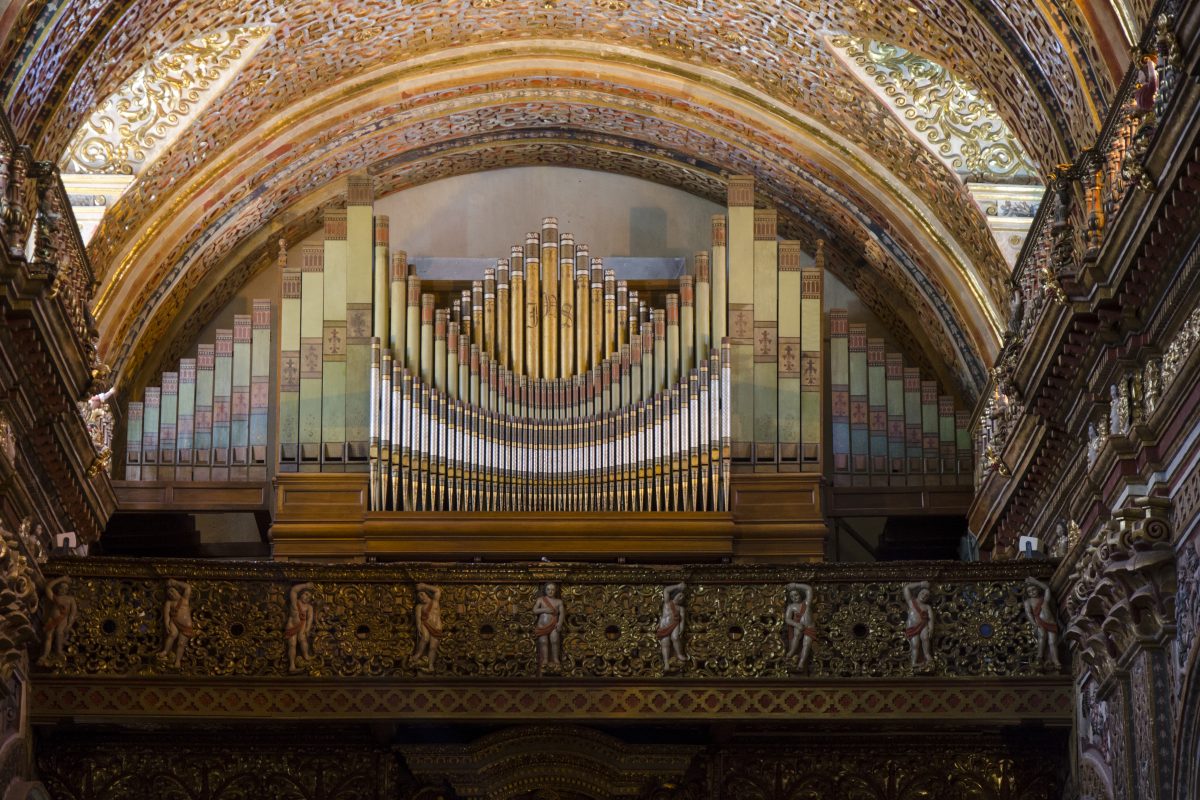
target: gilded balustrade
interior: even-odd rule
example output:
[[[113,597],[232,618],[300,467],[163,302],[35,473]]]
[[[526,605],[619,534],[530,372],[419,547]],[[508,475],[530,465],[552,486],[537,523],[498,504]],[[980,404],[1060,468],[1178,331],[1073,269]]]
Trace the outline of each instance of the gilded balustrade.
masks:
[[[928,562],[869,565],[824,564],[790,567],[727,565],[664,567],[583,564],[467,565],[392,564],[366,565],[236,564],[91,558],[52,560],[47,570],[65,599],[55,607],[77,608],[77,619],[48,616],[46,626],[71,628],[61,645],[47,648],[40,668],[57,679],[177,677],[226,679],[267,678],[286,683],[307,678],[430,679],[529,679],[540,675],[615,680],[657,679],[667,674],[702,680],[816,678],[1043,678],[1060,673],[1053,599],[1045,600],[1051,563],[968,564]]]
[[[0,235],[9,258],[26,261],[29,265],[31,276],[48,282],[47,298],[56,300],[82,353],[90,353],[94,351],[95,324],[88,309],[97,283],[83,242],[74,223],[69,200],[56,166],[52,162],[34,161],[27,146],[18,143],[6,117],[0,114]]]
[[[1088,267],[1096,263],[1132,190],[1153,191],[1156,185],[1143,167],[1146,151],[1175,89],[1181,61],[1173,30],[1174,19],[1165,13],[1157,15],[1155,26],[1148,26],[1130,67],[1114,99],[1095,145],[1052,173],[1046,193],[1020,253],[1012,278],[1013,294],[1004,341],[973,426],[976,455],[976,486],[995,473],[1008,477],[1003,455],[1009,436],[1023,412],[1021,399],[1011,377],[1048,308],[1066,304]]]

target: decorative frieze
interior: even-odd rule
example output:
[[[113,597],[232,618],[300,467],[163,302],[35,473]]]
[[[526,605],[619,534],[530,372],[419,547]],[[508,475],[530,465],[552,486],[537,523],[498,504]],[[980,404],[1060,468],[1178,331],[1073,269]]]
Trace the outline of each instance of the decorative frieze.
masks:
[[[79,618],[60,658],[48,665],[54,675],[240,677],[302,676],[528,678],[549,674],[573,678],[657,678],[666,673],[706,679],[777,679],[795,676],[800,666],[811,677],[993,676],[1030,677],[1057,672],[1043,636],[1028,624],[1027,576],[1045,581],[1049,564],[963,565],[936,564],[847,568],[837,564],[784,568],[726,566],[673,569],[568,564],[501,567],[391,565],[320,567],[173,562],[168,565],[92,559],[52,561],[52,572],[69,576]],[[929,577],[918,584],[906,585],[914,571]],[[173,576],[165,582],[154,574],[162,568]]]

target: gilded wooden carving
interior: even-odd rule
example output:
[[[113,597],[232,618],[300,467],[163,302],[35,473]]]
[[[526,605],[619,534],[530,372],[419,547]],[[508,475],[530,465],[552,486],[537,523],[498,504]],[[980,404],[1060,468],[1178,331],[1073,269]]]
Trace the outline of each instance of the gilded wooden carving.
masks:
[[[693,678],[787,679],[797,667],[797,653],[781,598],[797,577],[811,586],[809,604],[801,612],[809,654],[806,668],[813,677],[876,677],[932,674],[963,677],[1044,675],[1035,634],[1025,622],[1023,579],[1044,566],[1017,564],[1004,568],[929,566],[931,579],[908,601],[901,576],[912,573],[910,564],[849,569],[835,565],[795,568],[698,566],[678,569],[590,565],[477,567],[399,565],[324,567],[171,563],[172,584],[154,576],[158,567],[139,562],[93,559],[52,561],[50,571],[70,575],[80,618],[52,671],[58,675],[310,676],[516,678],[534,676],[549,669],[562,676],[619,679],[660,677],[665,671]],[[438,587],[437,658],[433,658],[415,619],[431,634],[430,587]],[[936,604],[936,620],[914,633],[913,615]],[[918,642],[920,658],[914,664],[909,641]],[[186,599],[189,611],[182,624],[178,605]]]

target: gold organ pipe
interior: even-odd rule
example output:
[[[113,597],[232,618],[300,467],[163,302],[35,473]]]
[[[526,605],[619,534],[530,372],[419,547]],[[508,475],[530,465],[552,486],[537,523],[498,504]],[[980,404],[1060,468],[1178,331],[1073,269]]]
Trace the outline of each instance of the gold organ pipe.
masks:
[[[630,389],[631,402],[636,404],[644,401],[642,384],[643,360],[643,347],[640,333],[631,333],[630,338],[629,350],[630,354],[630,374],[631,378]],[[637,325],[636,320],[631,319],[631,325]]]
[[[655,392],[664,392],[668,387],[667,378],[668,374],[666,337],[667,331],[666,312],[661,309],[654,309],[652,313],[654,336],[654,356]]]
[[[447,328],[446,349],[446,392],[449,398],[456,401],[459,397],[459,323],[455,321],[450,321]]]
[[[680,375],[686,377],[689,371],[695,368],[695,280],[693,276],[685,275],[679,279],[679,295],[680,307],[679,330],[680,362]]]
[[[698,366],[706,363],[712,344],[711,286],[708,253],[700,252],[695,255],[696,280],[695,285],[695,348],[694,355]]]
[[[388,256],[389,226],[389,218],[385,215],[374,216],[373,293],[374,327],[374,337],[379,339],[381,348],[385,349],[389,347],[390,283],[390,268]]]
[[[510,343],[510,272],[508,259],[502,259],[497,263],[496,316],[497,357],[503,369],[510,369],[511,360]]]
[[[617,348],[628,343],[629,290],[627,281],[618,281],[616,285],[616,339],[615,344]]]
[[[492,359],[497,359],[496,351],[497,337],[496,328],[497,324],[496,313],[496,271],[494,267],[485,268],[485,275],[483,283],[483,314],[484,326],[482,350]]]
[[[525,347],[526,374],[533,380],[539,379],[541,375],[540,359],[541,355],[540,328],[542,311],[541,296],[540,242],[537,233],[529,233],[526,238],[524,263],[525,267],[526,298],[525,307],[526,318]]]
[[[727,238],[727,224],[725,214],[712,216],[711,242],[712,240],[710,269],[712,288],[712,347],[720,347],[723,340],[728,336],[727,323]]]
[[[589,273],[585,263],[587,250],[581,246],[577,250],[577,259],[575,271],[575,310],[576,314],[575,327],[575,352],[576,356],[575,375],[583,375],[589,369],[591,350],[590,333],[591,323],[589,281]],[[583,251],[584,255],[580,258],[579,251]]]
[[[669,293],[666,299],[666,387],[675,387],[679,380],[680,372],[680,345],[679,294]]]
[[[524,266],[524,251],[520,246],[513,246],[510,252],[510,300],[511,304],[510,317],[510,343],[512,359],[512,370],[515,376],[525,376],[525,329],[526,323],[525,308],[526,296]]]
[[[469,355],[469,397],[468,402],[474,407],[479,408],[481,401],[480,366],[481,353],[478,346],[471,343]]]
[[[439,392],[446,392],[448,387],[447,378],[448,358],[447,351],[448,311],[444,309],[435,309],[434,331],[433,366],[434,386]]]
[[[604,333],[602,358],[606,358],[616,350],[616,284],[615,271],[605,269],[604,274]]]
[[[483,281],[472,281],[472,285],[470,290],[471,300],[470,304],[472,324],[472,343],[480,348],[481,352],[486,352],[486,345],[484,339],[487,322],[484,317],[483,308],[484,293],[483,288]]]
[[[458,399],[460,403],[466,403],[470,401],[470,340],[468,335],[463,334],[460,329],[458,337],[458,354],[457,358],[458,370]]]
[[[406,354],[405,343],[405,335],[407,331],[407,257],[404,251],[392,252],[390,273],[389,318],[389,329],[388,346],[393,356],[394,362],[403,367]]]
[[[575,338],[576,310],[574,300],[574,278],[576,245],[571,233],[562,233],[559,242],[559,283],[558,294],[559,326],[557,333],[559,344],[559,376],[565,379],[573,375],[575,367]]]
[[[649,403],[655,391],[655,381],[653,351],[654,345],[653,324],[648,321],[640,324],[640,336],[642,347],[642,393],[641,400]]]
[[[541,377],[545,379],[557,379],[559,366],[558,353],[559,312],[558,303],[559,282],[558,277],[559,267],[557,218],[548,217],[543,220],[541,235],[541,296],[543,304],[541,330]]]
[[[590,327],[591,347],[590,366],[594,368],[598,367],[604,357],[604,295],[603,291],[604,281],[603,261],[599,258],[592,258],[590,264],[590,314],[591,318]]]

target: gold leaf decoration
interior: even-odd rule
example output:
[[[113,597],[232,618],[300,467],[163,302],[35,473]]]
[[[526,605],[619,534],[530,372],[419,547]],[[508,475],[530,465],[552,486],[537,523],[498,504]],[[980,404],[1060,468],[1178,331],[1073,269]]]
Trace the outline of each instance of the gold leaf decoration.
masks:
[[[95,174],[137,174],[167,148],[232,79],[273,30],[273,26],[247,26],[206,33],[158,56],[137,70],[100,104],[74,133],[60,162],[63,172]]]
[[[952,73],[942,65],[890,43],[843,35],[831,38],[829,43],[859,69],[855,72],[939,157],[958,173],[979,180],[1010,180],[1037,177],[1038,170],[1019,141],[1001,118],[996,108],[976,86]]]

